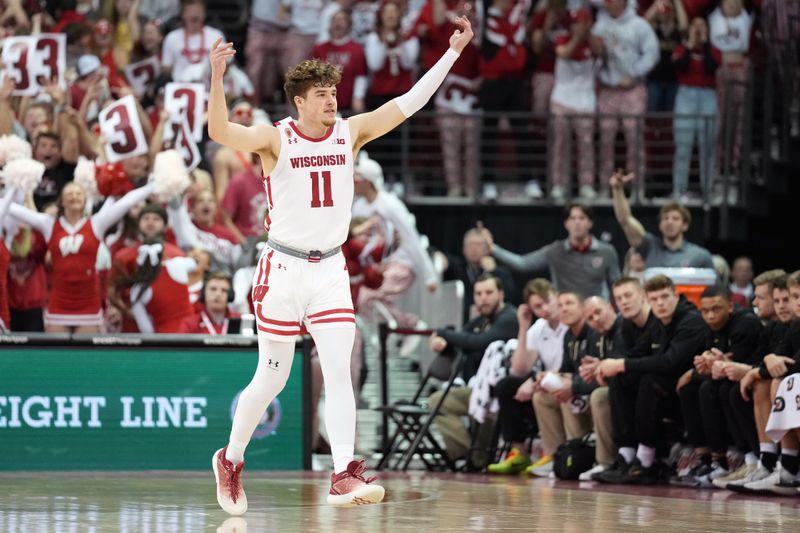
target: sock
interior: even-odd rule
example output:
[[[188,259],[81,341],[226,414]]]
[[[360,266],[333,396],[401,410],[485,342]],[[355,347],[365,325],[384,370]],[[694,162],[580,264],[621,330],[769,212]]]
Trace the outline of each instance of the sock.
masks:
[[[758,456],[756,456],[756,454],[752,452],[748,452],[745,456],[745,464],[749,465],[753,465],[758,463]]]
[[[760,451],[760,463],[771,472],[773,471],[777,462],[777,445],[773,443],[759,443]]]
[[[259,352],[259,359],[255,373],[251,381],[240,394],[233,420],[229,443],[226,452],[226,459],[235,464],[241,463],[244,458],[244,453],[254,431],[268,406],[285,385],[290,373],[294,354],[295,346],[294,342],[278,342],[269,340],[260,334],[258,338]]]
[[[631,447],[620,447],[618,453],[624,458],[625,462],[629,464],[633,461],[636,456],[636,450]]]
[[[350,361],[354,339],[354,329],[321,329],[312,333],[318,351],[320,364],[323,375],[325,390],[325,421],[330,443],[335,472],[340,473],[346,470],[349,463],[353,460],[356,422],[356,404],[351,382]]]
[[[800,469],[800,457],[798,457],[798,449],[782,449],[780,461],[783,468],[795,477]]]
[[[638,448],[636,452],[636,458],[639,460],[643,467],[648,468],[652,466],[654,462],[655,458],[655,448],[639,444]]]

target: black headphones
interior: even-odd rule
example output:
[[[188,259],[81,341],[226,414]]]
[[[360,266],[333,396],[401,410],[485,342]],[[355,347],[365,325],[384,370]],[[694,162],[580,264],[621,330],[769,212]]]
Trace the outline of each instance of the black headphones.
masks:
[[[227,280],[229,287],[227,290],[228,296],[227,300],[229,304],[234,302],[235,294],[233,288],[233,284],[231,276],[221,271],[206,273],[203,284],[198,300],[201,304],[205,305],[205,292],[208,281],[212,279],[218,279]]]

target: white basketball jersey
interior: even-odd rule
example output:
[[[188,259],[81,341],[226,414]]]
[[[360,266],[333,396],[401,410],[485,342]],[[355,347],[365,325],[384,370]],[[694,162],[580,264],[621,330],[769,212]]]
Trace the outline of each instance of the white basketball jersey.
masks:
[[[353,150],[347,120],[339,118],[323,137],[314,139],[302,134],[292,118],[289,117],[275,124],[279,131],[281,140],[279,156],[274,169],[264,180],[269,210],[265,223],[270,238],[281,244],[307,251],[316,250],[325,251],[343,244],[348,234],[354,190],[353,179]]]

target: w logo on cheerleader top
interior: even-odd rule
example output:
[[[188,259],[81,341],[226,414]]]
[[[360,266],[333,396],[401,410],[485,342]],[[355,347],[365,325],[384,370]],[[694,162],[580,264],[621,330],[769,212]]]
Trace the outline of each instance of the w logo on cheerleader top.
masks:
[[[71,254],[77,254],[84,240],[84,236],[80,234],[76,234],[74,235],[70,235],[63,237],[59,240],[59,249],[63,258]]]

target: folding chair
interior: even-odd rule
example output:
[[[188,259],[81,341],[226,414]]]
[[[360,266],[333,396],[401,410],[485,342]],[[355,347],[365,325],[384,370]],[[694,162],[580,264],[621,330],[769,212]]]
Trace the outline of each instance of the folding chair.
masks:
[[[383,451],[383,456],[377,467],[378,471],[388,466],[395,455],[400,454],[392,468],[406,470],[412,458],[416,455],[422,460],[428,470],[455,469],[455,464],[448,457],[445,451],[430,432],[430,427],[439,411],[456,378],[460,375],[464,362],[464,354],[459,350],[454,354],[438,354],[431,362],[412,399],[378,407],[376,410],[387,414],[389,419],[395,423],[396,429]],[[444,393],[435,405],[427,407],[420,405],[420,399],[431,377],[445,382]]]

